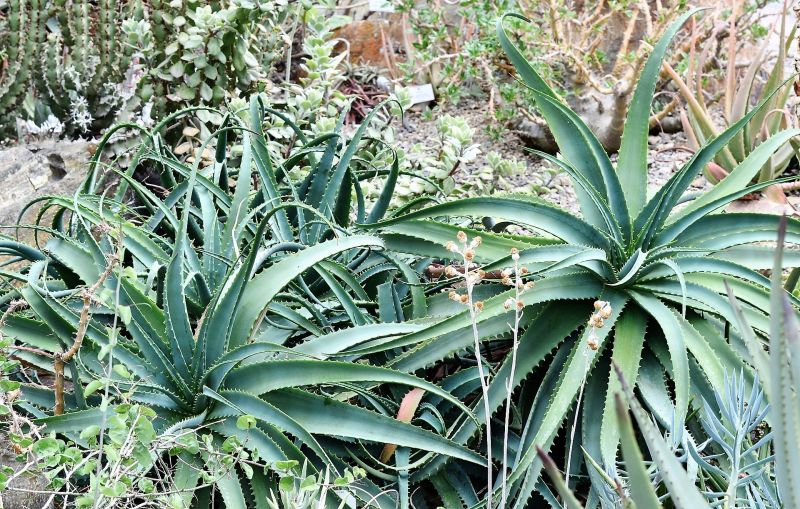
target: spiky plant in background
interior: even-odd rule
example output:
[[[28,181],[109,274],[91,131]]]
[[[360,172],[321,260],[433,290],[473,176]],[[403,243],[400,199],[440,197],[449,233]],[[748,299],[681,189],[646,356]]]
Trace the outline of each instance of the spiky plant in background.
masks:
[[[69,135],[96,134],[116,122],[132,122],[148,126],[153,118],[160,117],[190,105],[220,106],[233,97],[255,90],[255,82],[265,77],[272,63],[268,61],[284,43],[280,26],[290,12],[298,14],[308,7],[281,1],[253,3],[234,1],[222,4],[184,1],[125,2],[113,0],[13,0],[8,4],[5,18],[0,17],[0,39],[8,64],[0,78],[0,123],[7,134],[13,130],[15,117],[41,125],[50,113],[64,123]],[[199,116],[218,125],[222,117],[212,115],[210,110],[199,110]],[[26,107],[20,108],[27,95]]]
[[[0,19],[0,61],[7,63],[0,72],[0,135],[9,135],[15,127],[15,118],[19,115],[18,108],[29,89],[30,77],[36,66],[35,61],[43,36],[41,26],[42,6],[39,0],[10,0]]]
[[[798,126],[798,118],[793,106],[789,103],[793,85],[787,81],[786,64],[788,52],[797,32],[797,27],[787,27],[790,4],[788,0],[784,0],[779,20],[777,48],[770,47],[771,40],[766,41],[740,76],[737,66],[737,55],[740,50],[736,46],[737,25],[735,16],[731,17],[729,31],[731,40],[727,57],[727,68],[723,95],[719,98],[723,111],[722,122],[713,115],[706,98],[708,77],[704,75],[710,48],[700,48],[699,56],[692,47],[684,80],[668,63],[664,67],[676,84],[688,107],[687,112],[681,114],[683,129],[689,140],[692,149],[697,150],[709,140],[717,136],[727,127],[741,119],[756,103],[769,96],[769,104],[750,119],[746,126],[720,151],[704,170],[707,180],[716,184],[731,172],[760,144],[774,134],[784,129]],[[774,155],[767,160],[753,181],[764,182],[781,176],[788,167],[800,148],[800,142],[792,140],[778,149]],[[787,183],[773,188],[779,198],[783,189],[790,191],[798,183]],[[774,58],[774,62],[766,71],[766,78],[760,76],[765,65]],[[777,53],[771,54],[775,48]]]
[[[86,0],[53,0],[48,2],[41,18],[46,35],[37,64],[37,99],[46,105],[53,114],[67,125],[69,134],[81,134],[98,132],[118,121],[129,121],[142,106],[141,98],[137,95],[140,81],[144,73],[141,62],[143,47],[129,42],[129,35],[121,27],[141,26],[140,31],[147,31],[143,4],[139,1],[119,2],[112,0],[93,2]]]

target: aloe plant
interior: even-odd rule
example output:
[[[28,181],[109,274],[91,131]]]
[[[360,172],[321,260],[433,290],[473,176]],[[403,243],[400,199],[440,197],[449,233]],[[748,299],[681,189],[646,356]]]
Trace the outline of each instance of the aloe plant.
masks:
[[[769,343],[768,352],[760,338],[761,333],[750,326],[741,304],[729,287],[728,294],[742,338],[751,355],[752,368],[762,377],[763,391],[755,385],[751,390],[749,398],[743,398],[744,378],[726,385],[726,401],[718,401],[721,412],[720,416],[707,407],[704,412],[711,420],[706,429],[725,429],[720,419],[729,419],[735,414],[744,418],[744,427],[731,429],[713,440],[720,444],[728,443],[732,453],[741,452],[739,471],[726,478],[723,463],[713,460],[709,462],[694,453],[702,468],[722,478],[729,486],[721,499],[709,501],[677,458],[633,393],[620,368],[616,371],[621,382],[620,391],[615,396],[615,408],[620,426],[623,465],[628,475],[628,489],[617,488],[622,506],[628,508],[662,508],[662,500],[669,499],[676,509],[698,509],[716,507],[747,507],[751,508],[780,507],[795,507],[799,502],[800,472],[797,451],[800,429],[800,396],[798,392],[798,347],[800,340],[796,309],[782,287],[781,274],[784,243],[787,237],[787,223],[781,222],[771,281]],[[572,509],[583,507],[575,495],[566,485],[560,471],[542,450],[541,455],[555,488]],[[656,489],[630,417],[629,408],[633,414],[641,436],[648,449],[651,466],[657,470],[665,489],[665,495]],[[740,438],[748,435],[766,417],[770,423],[770,432],[744,448]],[[774,455],[760,456],[755,453],[764,446],[773,448]],[[758,483],[763,495],[758,495],[749,489],[751,483]],[[770,401],[769,411],[763,404],[763,392]],[[772,494],[776,490],[781,500],[775,500]]]
[[[3,252],[29,264],[3,276],[23,283],[6,291],[1,300],[4,311],[15,302],[1,329],[20,358],[48,372],[60,363],[75,390],[60,394],[57,379],[55,391],[23,383],[24,408],[50,431],[74,437],[89,424],[98,424],[114,410],[92,393],[103,380],[121,391],[111,404],[127,398],[156,409],[155,429],[174,431],[199,425],[212,430],[220,442],[234,436],[266,464],[290,460],[308,463],[310,471],[338,470],[350,455],[370,459],[388,441],[399,447],[398,456],[421,449],[427,463],[437,454],[453,455],[470,463],[486,464],[479,454],[449,440],[449,429],[435,431],[392,418],[400,403],[392,389],[397,385],[422,389],[427,397],[471,414],[467,407],[442,387],[418,377],[377,365],[379,358],[349,357],[347,362],[327,358],[359,338],[391,338],[422,325],[393,323],[404,319],[404,303],[411,318],[424,315],[425,300],[412,269],[385,248],[385,242],[375,236],[355,233],[346,228],[352,216],[365,222],[383,217],[398,168],[391,170],[386,190],[369,211],[360,200],[351,207],[351,189],[358,180],[358,166],[353,159],[367,125],[345,140],[339,122],[335,132],[307,141],[280,164],[272,164],[261,127],[265,109],[254,99],[244,122],[232,115],[208,143],[217,142],[213,163],[201,168],[203,146],[191,167],[178,160],[161,142],[158,129],[148,133],[133,165],[154,164],[172,184],[163,198],[123,172],[119,176],[136,198],[134,209],[124,204],[125,188],[117,188],[117,198],[91,192],[43,199],[38,228],[51,236],[44,247],[28,246],[5,236],[0,242]],[[227,508],[244,507],[246,484],[256,500],[266,504],[270,478],[227,476],[216,483]],[[308,178],[299,183],[287,179],[293,164],[311,165]],[[391,498],[373,484],[362,494],[389,508]],[[241,136],[241,157],[229,154],[228,137]],[[64,414],[51,416],[50,410],[63,397]],[[90,173],[85,189],[95,192],[98,178]],[[241,417],[253,418],[254,426],[238,426]],[[125,367],[108,375],[108,362]],[[235,189],[227,190],[234,174]],[[44,216],[54,218],[47,228]]]
[[[777,55],[769,55],[771,41],[767,41],[752,60],[742,76],[737,79],[736,18],[731,16],[730,36],[732,40],[728,54],[726,83],[721,101],[724,109],[724,117],[722,125],[714,118],[706,101],[703,89],[702,70],[706,67],[705,51],[696,56],[694,50],[690,53],[686,79],[682,78],[668,63],[665,68],[688,105],[687,112],[681,115],[683,128],[694,151],[720,134],[727,125],[732,125],[748,113],[756,100],[760,100],[769,96],[768,105],[751,117],[745,125],[715,156],[705,169],[705,175],[710,182],[717,183],[728,175],[760,144],[772,135],[789,126],[796,127],[796,120],[788,104],[792,90],[791,83],[786,83],[786,54],[795,38],[797,26],[787,32],[786,19],[790,6],[785,0],[780,21]],[[753,180],[758,183],[771,180],[783,174],[800,148],[796,139],[791,139],[767,159]],[[764,83],[759,83],[759,74],[768,60],[774,56],[775,60]],[[794,183],[782,187],[794,187]]]
[[[800,131],[784,130],[758,146],[720,185],[688,201],[683,194],[703,167],[764,107],[770,97],[702,148],[660,188],[648,197],[647,178],[648,119],[655,86],[668,44],[694,10],[676,20],[651,53],[632,98],[618,159],[615,165],[590,130],[542,80],[505,33],[501,19],[497,36],[522,81],[529,87],[560,148],[561,157],[539,154],[572,177],[581,211],[581,217],[529,196],[483,197],[458,200],[415,211],[374,224],[389,248],[430,259],[453,260],[453,254],[441,246],[461,229],[470,237],[480,235],[484,242],[473,258],[487,274],[511,265],[510,249],[519,249],[519,264],[526,265],[536,288],[521,298],[526,308],[512,384],[529,398],[518,429],[519,445],[509,478],[516,497],[512,507],[522,508],[536,489],[542,465],[535,448],[550,449],[584,384],[587,397],[581,413],[586,424],[577,438],[592,455],[611,465],[615,461],[619,436],[613,396],[620,386],[609,375],[611,359],[618,364],[631,384],[646,383],[662,398],[674,401],[675,413],[660,418],[682,424],[689,410],[692,391],[724,384],[724,369],[744,369],[751,384],[753,374],[747,370],[747,355],[737,343],[726,339],[725,324],[735,323],[733,309],[724,297],[727,280],[746,303],[745,313],[759,331],[768,330],[769,281],[755,270],[764,268],[769,248],[749,244],[773,240],[778,218],[770,215],[717,213],[733,200],[770,184],[747,185],[775,150]],[[407,349],[388,363],[395,369],[412,373],[470,347],[468,313],[453,311],[447,319],[397,340],[350,349],[358,353]],[[502,305],[513,294],[501,284],[488,282],[475,289],[485,301],[477,319],[487,359],[501,357],[488,391],[492,411],[501,406],[512,364],[502,353],[509,350],[511,315]],[[608,301],[613,313],[596,327],[584,327],[594,300]],[[454,437],[465,444],[480,431],[471,421],[462,421]],[[499,230],[513,223],[529,234],[507,235],[479,228],[481,223]],[[524,382],[547,359],[547,373],[532,386]],[[790,220],[790,241],[797,242],[800,221]],[[672,391],[659,379],[665,374],[671,379]],[[438,468],[448,459],[441,457],[430,469]],[[786,264],[796,264],[797,256],[787,256]]]

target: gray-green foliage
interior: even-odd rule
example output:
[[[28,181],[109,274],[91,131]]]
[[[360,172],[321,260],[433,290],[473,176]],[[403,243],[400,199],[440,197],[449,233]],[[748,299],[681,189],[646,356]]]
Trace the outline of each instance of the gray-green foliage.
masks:
[[[674,444],[675,430],[669,430],[664,438],[666,444],[686,470],[688,479],[700,488],[710,506],[769,509],[782,507],[777,492],[772,436],[766,421],[769,408],[758,377],[748,384],[742,371],[737,375],[726,376],[724,387],[714,389],[712,401],[703,400],[702,409],[691,420],[683,434],[683,444]],[[644,462],[644,468],[623,461],[617,469],[615,464],[604,470],[593,458],[588,458],[593,490],[597,495],[596,501],[604,509],[630,506],[634,497],[642,504],[642,479],[655,488],[654,492],[660,495],[666,493],[665,476],[661,470],[662,463],[653,458]],[[623,455],[626,461],[630,458],[631,448],[630,435],[622,438]],[[624,421],[621,426],[622,434],[627,433]]]
[[[364,341],[390,339],[421,326],[396,322],[425,316],[426,300],[414,270],[376,237],[358,233],[359,224],[374,222],[385,216],[399,169],[393,164],[385,193],[369,207],[352,191],[371,169],[354,158],[371,118],[351,137],[344,137],[340,120],[333,131],[309,140],[295,125],[301,144],[283,160],[272,160],[262,128],[267,111],[255,97],[243,116],[229,115],[208,143],[216,146],[212,165],[202,166],[200,156],[189,166],[164,145],[160,130],[177,119],[169,116],[142,137],[143,145],[121,178],[139,204],[132,210],[123,203],[124,187],[105,197],[93,173],[76,196],[42,198],[40,227],[48,230],[51,238],[43,247],[27,246],[7,237],[0,238],[0,248],[20,265],[3,278],[20,282],[20,287],[8,287],[0,300],[6,310],[12,300],[23,299],[28,307],[11,311],[1,330],[15,344],[27,348],[15,354],[45,372],[53,369],[52,356],[69,348],[81,329],[87,331],[78,355],[67,363],[67,374],[76,389],[66,393],[64,415],[51,415],[54,392],[31,383],[22,384],[21,408],[49,431],[74,439],[89,425],[100,422],[128,400],[154,409],[154,429],[161,434],[201,427],[210,431],[212,444],[237,439],[253,460],[273,466],[282,461],[309,462],[309,476],[328,468],[341,474],[344,460],[355,454],[364,462],[372,462],[387,439],[402,448],[416,449],[428,464],[439,454],[452,454],[469,463],[481,463],[480,455],[451,441],[449,429],[395,421],[402,386],[424,388],[433,406],[466,416],[471,412],[445,389],[422,378],[383,367],[380,356],[353,356],[340,351]],[[275,476],[260,476],[244,471],[212,480],[229,508],[242,507],[248,489],[262,502],[277,489]],[[167,195],[161,197],[129,176],[140,164],[158,167]],[[82,291],[100,279],[104,266],[120,261],[93,297],[87,321],[81,322]],[[364,483],[356,495],[388,508],[395,502],[374,484]],[[296,182],[288,177],[294,165],[309,165],[306,177]],[[241,145],[241,156],[228,152],[234,141]]]
[[[284,47],[280,26],[290,12],[298,17],[303,11],[300,4],[290,6],[283,0],[256,2],[244,0],[216,3],[180,0],[169,1],[157,0],[150,3],[152,43],[143,53],[147,70],[141,94],[144,100],[152,101],[155,115],[159,117],[181,107],[203,105],[216,107],[240,93],[254,90],[256,81],[265,77],[265,71],[269,70],[277,51]],[[197,112],[203,119],[221,121],[220,116],[213,120],[211,111]]]
[[[799,327],[795,310],[781,284],[783,244],[787,237],[786,223],[782,222],[780,228],[771,284],[768,349],[759,337],[760,333],[749,325],[741,303],[729,288],[728,292],[744,345],[751,354],[749,369],[754,369],[759,375],[748,390],[744,376],[726,378],[724,389],[715,391],[715,402],[706,402],[702,411],[703,430],[710,435],[705,447],[716,454],[701,453],[692,445],[680,460],[669,441],[663,439],[650,417],[636,398],[619,369],[616,374],[621,377],[620,391],[616,395],[616,409],[621,433],[623,468],[627,473],[627,482],[616,490],[616,503],[625,508],[659,508],[667,498],[677,509],[695,509],[716,507],[760,509],[796,506],[798,484],[797,447],[800,430],[800,399],[797,391],[798,333]],[[563,497],[572,497],[557,469],[551,468],[547,470]],[[650,456],[646,459],[639,447],[637,436],[628,412],[630,407]],[[695,467],[683,467],[688,458]],[[759,428],[768,428],[762,433],[758,433]],[[578,503],[570,507],[583,507]]]
[[[724,133],[707,144],[661,188],[647,193],[647,149],[648,119],[657,77],[670,40],[691,14],[681,16],[654,47],[631,101],[618,161],[614,165],[590,130],[548,87],[507,36],[501,23],[497,36],[524,83],[528,85],[560,148],[561,158],[541,154],[572,177],[582,214],[581,218],[530,196],[469,198],[436,205],[376,224],[390,248],[446,262],[454,257],[442,245],[460,230],[484,237],[473,258],[487,273],[510,266],[509,249],[515,248],[537,286],[522,298],[526,311],[513,384],[532,402],[515,427],[520,442],[509,473],[514,495],[513,507],[522,508],[537,489],[542,465],[535,448],[551,448],[582,390],[586,393],[580,413],[583,425],[574,440],[606,465],[615,462],[619,436],[613,397],[619,386],[609,374],[612,359],[632,385],[647,386],[649,402],[658,411],[661,401],[671,402],[675,411],[654,413],[664,423],[683,423],[693,405],[702,404],[690,395],[723,385],[725,370],[742,369],[750,382],[749,356],[724,324],[736,324],[733,308],[724,296],[727,281],[744,302],[744,313],[760,333],[769,330],[769,281],[755,270],[763,268],[771,248],[747,244],[772,241],[779,218],[770,215],[718,213],[732,201],[769,184],[746,186],[773,152],[799,132],[787,129],[764,142],[722,184],[679,207],[686,190],[707,162],[766,104],[762,103]],[[409,373],[444,360],[470,347],[469,313],[453,311],[451,316],[426,329],[379,347],[408,349],[389,365]],[[488,360],[499,358],[489,392],[491,410],[502,406],[512,360],[495,352],[507,352],[509,313],[503,304],[514,292],[492,280],[481,287],[485,301],[477,323]],[[586,327],[593,300],[608,301],[613,312],[605,320]],[[481,429],[466,420],[455,435],[462,444],[474,438]],[[480,228],[482,224],[502,229],[516,223],[531,234],[511,236]],[[525,378],[550,358],[545,380],[529,386]],[[789,220],[790,242],[797,243],[800,221]],[[783,261],[797,264],[796,250]],[[682,428],[676,425],[678,444]]]
[[[356,498],[352,493],[358,489],[358,482],[366,476],[366,472],[363,468],[347,469],[343,475],[332,478],[330,470],[314,475],[309,475],[306,464],[301,467],[297,461],[286,461],[277,465],[279,479],[277,492],[271,492],[267,501],[267,508],[272,509],[282,509],[286,508],[301,509],[315,509],[319,507],[327,507],[329,498],[336,498],[340,500],[334,507],[341,509],[352,506],[356,502]],[[368,502],[364,505],[364,509],[371,507],[381,507],[377,502]]]

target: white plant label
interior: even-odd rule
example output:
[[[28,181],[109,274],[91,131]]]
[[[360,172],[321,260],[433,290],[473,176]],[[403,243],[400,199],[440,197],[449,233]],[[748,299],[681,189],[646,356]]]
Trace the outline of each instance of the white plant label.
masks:
[[[432,85],[430,83],[426,84],[409,86],[408,88],[411,98],[412,104],[417,104],[432,101],[436,98],[435,97]]]
[[[390,13],[395,12],[394,6],[389,3],[389,0],[369,0],[369,10],[373,12],[385,12]]]

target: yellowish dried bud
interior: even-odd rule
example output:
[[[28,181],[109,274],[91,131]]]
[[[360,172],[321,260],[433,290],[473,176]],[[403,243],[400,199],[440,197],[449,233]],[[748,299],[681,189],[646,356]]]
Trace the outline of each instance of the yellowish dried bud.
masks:
[[[604,306],[605,302],[598,300],[594,302],[594,309],[599,311],[603,306]]]
[[[611,315],[613,310],[609,307],[611,306],[606,306],[599,311],[599,315],[604,319],[608,319]]]
[[[521,311],[524,307],[524,303],[522,301],[518,300],[516,302],[516,308]]]
[[[474,250],[470,249],[467,249],[464,254],[464,258],[468,261],[472,261],[473,260],[475,255]]]
[[[513,305],[514,307],[515,301],[513,298],[507,298],[504,303],[504,307],[506,310],[510,310]]]
[[[466,243],[467,239],[467,235],[463,231],[459,231],[457,234],[457,239],[462,243]]]
[[[480,279],[484,279],[486,275],[486,273],[484,270],[480,269],[477,272],[478,278]]]
[[[519,269],[520,275],[524,275],[522,276],[529,274],[529,271],[526,266],[525,268],[524,266]]]
[[[444,271],[446,276],[451,277],[458,275],[458,271],[452,266],[447,266]]]
[[[445,247],[448,251],[453,252],[458,252],[458,248],[456,244],[453,242],[452,241],[448,241],[445,245]]]
[[[511,248],[510,253],[512,256],[518,254],[519,252],[520,251],[516,248]]]
[[[475,236],[477,237],[474,237],[470,244],[470,247],[475,248],[479,247],[482,243],[482,238],[479,236]]]
[[[525,283],[525,289],[528,290],[532,289],[534,287],[535,283],[533,281],[529,281]]]
[[[448,295],[449,299],[456,301],[460,301],[460,297],[457,292],[453,291],[450,291]]]
[[[461,295],[459,299],[462,304],[467,304],[469,300],[469,297],[465,294],[463,295]]]
[[[587,345],[590,349],[594,351],[598,350],[599,346],[599,343],[595,337],[590,337],[587,342]]]
[[[596,323],[596,328],[602,328],[604,325],[604,321],[602,318],[598,317],[597,316]]]
[[[474,303],[474,307],[477,312],[481,312],[484,308],[484,304],[483,301],[478,301]]]
[[[502,282],[504,285],[511,286],[513,285],[511,278],[506,276],[502,278]]]
[[[513,273],[513,269],[511,268],[506,268],[501,272],[501,276],[504,278],[510,277]]]

